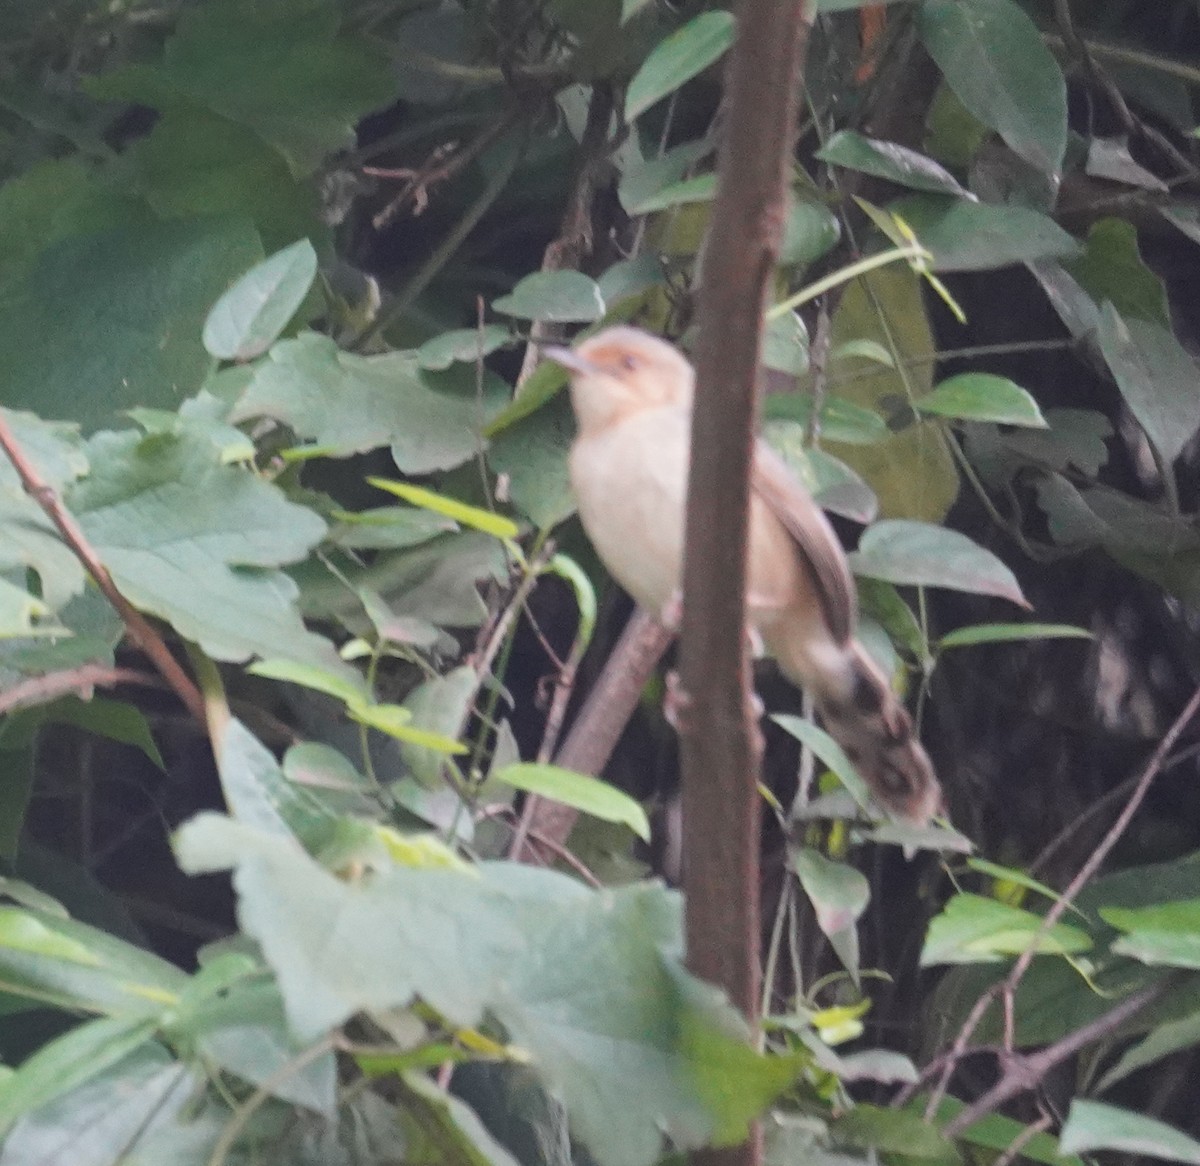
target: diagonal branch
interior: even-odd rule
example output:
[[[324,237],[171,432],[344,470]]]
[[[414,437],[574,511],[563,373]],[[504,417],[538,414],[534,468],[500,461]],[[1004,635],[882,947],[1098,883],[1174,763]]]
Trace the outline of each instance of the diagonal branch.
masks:
[[[0,444],[16,471],[26,492],[35,500],[61,534],[62,538],[119,614],[132,641],[143,652],[193,716],[205,724],[204,701],[197,687],[174,656],[160,634],[150,623],[118,590],[111,576],[72,515],[65,509],[57,493],[44,479],[18,442],[4,412],[0,409]]]

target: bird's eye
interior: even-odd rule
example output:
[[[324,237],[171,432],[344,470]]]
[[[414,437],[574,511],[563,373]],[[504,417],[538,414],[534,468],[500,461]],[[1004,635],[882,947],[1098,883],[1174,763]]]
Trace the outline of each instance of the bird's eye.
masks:
[[[622,356],[619,363],[624,370],[629,371],[634,371],[638,366],[638,359],[634,355],[626,353]]]

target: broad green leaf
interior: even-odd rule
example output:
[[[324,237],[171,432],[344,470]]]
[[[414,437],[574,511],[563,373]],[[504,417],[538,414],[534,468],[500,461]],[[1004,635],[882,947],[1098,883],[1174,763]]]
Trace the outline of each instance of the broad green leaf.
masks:
[[[626,91],[625,118],[630,122],[661,99],[678,89],[720,58],[733,43],[736,25],[732,13],[722,10],[701,13],[663,40],[651,51],[630,82]]]
[[[484,436],[491,438],[538,410],[560,392],[567,383],[567,371],[551,360],[542,360],[522,387],[522,391],[484,427]]]
[[[512,539],[517,537],[521,529],[511,519],[488,510],[469,505],[427,489],[406,483],[374,477],[367,479],[371,484],[394,495],[416,506],[451,519],[462,526],[466,526],[501,539]]]
[[[931,586],[1002,597],[1023,607],[1029,607],[1012,572],[992,553],[957,531],[909,520],[883,520],[869,527],[860,540],[859,549],[848,557],[855,573],[900,585]]]
[[[358,704],[366,700],[368,696],[364,682],[354,674],[348,674],[344,671],[330,672],[316,665],[280,658],[263,658],[246,667],[251,674],[287,682],[322,692],[346,704]]]
[[[549,530],[570,517],[576,509],[569,482],[567,459],[575,428],[570,402],[563,396],[510,425],[491,440],[487,455],[488,464],[495,473],[507,475],[512,506],[542,530]]]
[[[151,1007],[162,1008],[173,1004],[187,982],[187,976],[167,962],[108,933],[52,912],[4,907],[5,919],[13,943],[0,943],[0,976],[6,991],[28,1000],[47,1003],[61,1008],[103,1012],[115,1015],[143,1014]]]
[[[505,766],[492,775],[497,780],[517,789],[567,805],[602,820],[626,825],[643,840],[650,841],[649,821],[642,806],[626,793],[596,778],[549,764],[518,763]]]
[[[1052,260],[1039,260],[1027,265],[1045,293],[1050,303],[1074,339],[1079,340],[1090,339],[1099,328],[1100,314],[1098,306],[1060,262]]]
[[[132,64],[102,77],[88,88],[99,97],[136,102],[166,111],[195,103],[252,130],[281,153],[298,176],[312,172],[330,153],[355,145],[354,127],[363,115],[394,100],[394,87],[386,55],[363,38],[340,32],[341,12],[327,0],[247,6],[239,0],[218,0],[183,12],[166,44],[160,64]]]
[[[997,1114],[992,1114],[972,1124],[958,1136],[961,1141],[999,1153],[1006,1151],[1021,1137],[1022,1156],[1046,1166],[1085,1166],[1083,1159],[1063,1153],[1056,1137],[1043,1132],[1034,1133],[1032,1137],[1028,1136],[1028,1127],[1013,1119]],[[935,1121],[942,1125],[955,1117],[965,1108],[964,1103],[952,1097],[944,1097],[937,1110]]]
[[[213,356],[222,360],[246,361],[262,354],[274,343],[305,299],[317,271],[317,255],[308,239],[302,239],[256,265],[219,298],[210,311],[204,325],[202,337],[205,348]]]
[[[920,412],[972,421],[982,421],[1033,428],[1047,428],[1047,423],[1032,395],[1006,378],[985,373],[965,373],[948,378],[917,402],[916,407]]]
[[[960,893],[951,898],[942,912],[931,921],[920,959],[921,967],[949,964],[997,962],[1020,954],[1029,948],[1042,926],[1041,916],[976,894]],[[1042,936],[1037,945],[1038,954],[1078,953],[1090,950],[1093,942],[1086,931],[1059,922]]]
[[[121,160],[129,166],[135,186],[161,219],[222,215],[249,217],[262,237],[264,247],[273,250],[306,235],[317,243],[329,229],[321,222],[319,200],[313,183],[292,173],[285,159],[253,130],[197,106],[185,105],[162,112],[147,135],[133,140],[124,151]]]
[[[1060,1146],[1065,1153],[1088,1153],[1099,1150],[1106,1150],[1192,1164],[1200,1164],[1200,1142],[1162,1121],[1129,1110],[1079,1098],[1072,1101],[1070,1112],[1060,1135]]]
[[[455,467],[478,453],[482,445],[481,430],[503,389],[497,377],[487,373],[483,401],[477,400],[474,371],[461,365],[441,373],[422,370],[413,352],[397,352],[365,357],[339,351],[331,339],[308,331],[293,340],[285,340],[272,347],[268,359],[257,364],[252,380],[230,415],[233,422],[269,415],[315,443],[309,452],[341,457],[391,444],[395,464],[405,473],[424,474]]]
[[[46,925],[33,914],[19,907],[0,907],[0,947],[8,951],[25,953],[43,957],[49,960],[70,962],[95,967],[102,963],[99,957],[83,942]]]
[[[849,445],[872,445],[887,438],[888,430],[883,418],[877,413],[838,396],[830,395],[822,403],[820,415],[820,432],[823,439]],[[807,392],[769,394],[764,400],[763,415],[766,422],[785,420],[811,426],[813,397]]]
[[[849,792],[859,807],[866,809],[870,799],[870,794],[867,786],[841,748],[829,735],[810,720],[790,714],[774,714],[771,719],[815,754],[817,758],[835,774]]]
[[[332,1049],[300,1066],[296,1057],[305,1051],[305,1044],[289,1032],[279,989],[258,961],[248,961],[250,966],[238,974],[214,979],[207,990],[194,992],[172,1016],[170,1031],[172,1038],[194,1044],[207,1060],[280,1098],[327,1116],[335,1109],[337,1067]],[[219,970],[210,962],[194,977],[190,989],[199,989],[208,972]],[[218,957],[217,963],[231,957]]]
[[[124,431],[98,433],[87,446],[96,472],[70,489],[65,500],[122,592],[137,606],[169,621],[181,635],[198,642],[214,659],[241,662],[254,655],[287,657],[335,670],[345,669],[328,641],[304,628],[296,605],[297,587],[277,567],[300,560],[324,536],[325,524],[313,511],[288,501],[281,491],[247,469],[220,465],[211,444],[185,432],[176,438],[146,437]]]
[[[1067,144],[1066,86],[1062,71],[1035,24],[1013,0],[926,0],[917,11],[917,27],[923,42],[962,104],[980,121],[996,130],[1011,148],[1034,167],[1050,175],[1058,176]]]
[[[991,205],[931,194],[915,194],[889,204],[888,210],[903,220],[915,234],[920,244],[932,253],[934,270],[946,272],[991,270],[1015,264],[1079,255],[1079,244],[1050,217],[1025,207]]]
[[[145,1043],[97,1075],[21,1117],[4,1140],[0,1161],[6,1166],[22,1163],[69,1163],[73,1166],[111,1166],[129,1161],[128,1155],[177,1117],[203,1085],[194,1073],[157,1043]]]
[[[631,200],[625,208],[630,215],[643,215],[681,205],[711,202],[716,193],[716,173],[708,172],[676,182],[654,191],[637,200]]]
[[[518,318],[560,323],[593,322],[602,318],[605,312],[604,301],[596,282],[580,272],[568,270],[536,272],[520,280],[510,293],[494,300],[491,306],[495,311]]]
[[[465,363],[472,364],[511,342],[514,334],[507,327],[492,324],[478,329],[457,329],[441,333],[424,342],[416,352],[417,362],[421,368],[436,371],[444,370],[454,363]]]
[[[802,886],[813,904],[819,927],[828,936],[853,927],[865,909],[870,897],[870,886],[862,873],[846,863],[827,858],[818,851],[808,847],[799,847],[790,857]]]
[[[761,1059],[745,1042],[745,1026],[713,990],[690,979],[679,965],[682,942],[679,898],[659,887],[644,885],[595,892],[560,874],[502,863],[481,865],[476,876],[448,870],[396,868],[355,884],[324,871],[296,845],[213,815],[201,815],[178,832],[175,845],[184,869],[193,873],[234,867],[242,929],[259,943],[279,982],[290,1021],[302,1039],[311,1039],[355,1014],[406,1006],[416,995],[457,1027],[474,1027],[487,1011],[503,1025],[541,1079],[564,1102],[573,1131],[602,1166],[649,1166],[659,1158],[664,1130],[680,1148],[744,1136],[745,1122],[797,1071],[789,1062]]]
[[[622,174],[618,187],[618,198],[629,215],[640,213],[634,209],[656,198],[663,191],[683,182],[692,168],[715,151],[717,144],[715,138],[711,137],[689,141],[673,147],[660,156],[650,158],[630,167]]]
[[[804,375],[809,370],[809,334],[803,319],[797,312],[787,312],[768,321],[764,330],[761,358],[763,366],[797,377]],[[768,401],[781,395],[770,394]],[[811,396],[804,395],[806,401],[811,402]]]
[[[664,287],[667,281],[666,273],[661,259],[653,253],[644,252],[630,259],[618,261],[606,269],[597,279],[597,285],[606,304],[616,306],[628,299],[641,296],[653,289]]]
[[[1101,907],[1098,912],[1106,922],[1124,933],[1113,945],[1113,951],[1152,965],[1200,969],[1200,899],[1190,899],[1133,909],[1114,907]]]
[[[40,629],[36,621],[45,619],[52,614],[48,606],[25,590],[16,586],[0,578],[0,639],[62,634],[52,621]]]
[[[441,740],[431,748],[423,748],[413,737],[401,738],[401,754],[412,775],[425,786],[435,788],[443,782],[446,753],[462,754],[468,749],[457,741],[469,721],[482,680],[473,667],[462,665],[421,684],[406,697],[403,707],[411,716],[411,728],[420,730]]]
[[[42,416],[73,419],[90,428],[113,421],[122,410],[136,406],[173,408],[200,388],[212,363],[200,340],[202,324],[213,302],[234,279],[262,257],[258,235],[244,218],[215,217],[160,222],[131,215],[118,227],[99,233],[70,237],[44,251],[0,314],[0,347],[7,353],[5,405],[35,409]]]
[[[85,1022],[63,1035],[43,1045],[22,1063],[19,1069],[5,1081],[0,1089],[0,1135],[6,1133],[17,1119],[51,1102],[101,1074],[153,1038],[157,1023],[154,1018],[136,1014],[122,1017],[106,1017]]]
[[[1173,462],[1200,426],[1200,394],[1197,390],[1198,367],[1170,330],[1145,320],[1125,319],[1110,302],[1103,305],[1098,339],[1102,354],[1127,404],[1157,450],[1167,463]]]
[[[1091,137],[1088,144],[1085,172],[1090,176],[1152,191],[1158,194],[1168,194],[1171,188],[1159,177],[1136,162],[1131,154],[1128,139],[1124,137]]]
[[[828,164],[863,172],[913,189],[962,197],[970,197],[949,171],[925,155],[896,143],[872,139],[851,130],[842,130],[834,134],[815,156]]]
[[[919,1160],[955,1161],[957,1157],[953,1147],[932,1124],[925,1121],[919,1113],[908,1110],[888,1109],[872,1105],[858,1104],[830,1124],[830,1134],[838,1145],[865,1150],[872,1150]]]
[[[793,194],[790,199],[778,261],[783,266],[808,265],[828,254],[841,238],[841,222],[826,205],[812,197],[804,198]]]
[[[457,530],[458,526],[453,520],[426,510],[397,506],[375,508],[359,511],[334,511],[331,517],[338,523],[329,532],[329,540],[339,546],[351,549],[401,549],[422,544],[441,534]]]
[[[878,502],[872,490],[854,470],[839,459],[819,448],[807,444],[807,428],[795,421],[768,421],[763,429],[762,437],[781,457],[795,476],[823,508],[859,523],[869,523],[877,517]]]
[[[1194,242],[1200,243],[1200,207],[1178,204],[1157,207],[1159,212],[1178,229]]]
[[[154,764],[161,769],[166,768],[145,716],[138,708],[124,702],[95,697],[87,701],[69,695],[41,708],[39,719],[42,723],[73,725],[90,732],[138,749]]]
[[[991,877],[999,883],[1009,884],[1036,892],[1053,902],[1059,901],[1061,897],[1059,893],[1020,870],[998,864],[979,858],[972,857],[967,859],[967,868]],[[1073,912],[1086,921],[1087,917],[1072,904],[1067,904]]]
[[[1095,477],[1108,460],[1106,440],[1113,432],[1111,422],[1102,413],[1080,409],[1048,409],[1044,415],[1050,428],[1045,431],[1021,431],[1004,434],[1004,445],[1032,460],[1059,472],[1074,466],[1090,477]]]
[[[1096,1086],[1097,1092],[1105,1092],[1119,1081],[1136,1071],[1175,1053],[1200,1044],[1200,1012],[1178,1019],[1171,1019],[1154,1028],[1145,1038],[1127,1049],[1116,1063],[1105,1073]]]
[[[1084,254],[1065,264],[1068,271],[1096,304],[1110,301],[1123,318],[1144,320],[1170,329],[1172,325],[1165,286],[1160,278],[1144,263],[1139,252],[1137,231],[1133,224],[1122,219],[1104,218],[1092,225],[1087,236]]]
[[[937,640],[937,648],[941,650],[990,643],[1016,642],[1034,639],[1093,639],[1093,633],[1083,628],[1066,625],[1032,623],[1018,624],[1006,624],[991,623],[958,628]]]
[[[892,267],[855,280],[846,289],[835,312],[831,330],[831,349],[868,341],[893,354],[897,367],[883,367],[873,356],[851,356],[839,361],[829,385],[831,392],[881,416],[891,415],[897,401],[912,404],[932,388],[935,346],[919,280],[911,270]],[[855,446],[830,442],[827,449],[861,475],[877,496],[883,516],[941,521],[956,498],[959,485],[958,473],[938,422],[922,420],[871,445]]]
[[[445,755],[461,755],[469,751],[465,745],[440,733],[415,727],[411,724],[412,714],[404,705],[386,704],[362,704],[349,707],[347,711],[352,719],[423,752]]]

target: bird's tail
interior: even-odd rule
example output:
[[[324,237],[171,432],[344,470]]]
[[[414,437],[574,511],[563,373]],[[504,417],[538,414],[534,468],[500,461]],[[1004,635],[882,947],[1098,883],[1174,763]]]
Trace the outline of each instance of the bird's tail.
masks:
[[[855,766],[879,803],[887,810],[909,821],[923,824],[942,808],[942,793],[928,755],[917,738],[910,715],[891,688],[886,676],[856,639],[842,645],[825,644],[819,659],[813,653],[811,640],[802,645],[790,636],[791,644],[777,642],[768,645],[787,677],[811,692],[824,725]]]

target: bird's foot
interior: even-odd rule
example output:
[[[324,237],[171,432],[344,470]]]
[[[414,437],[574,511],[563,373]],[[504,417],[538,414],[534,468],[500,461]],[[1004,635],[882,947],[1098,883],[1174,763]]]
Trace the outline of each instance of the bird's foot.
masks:
[[[692,698],[683,687],[678,673],[672,669],[667,674],[665,680],[666,690],[663,705],[664,716],[670,726],[678,733],[685,733],[692,707]]]

